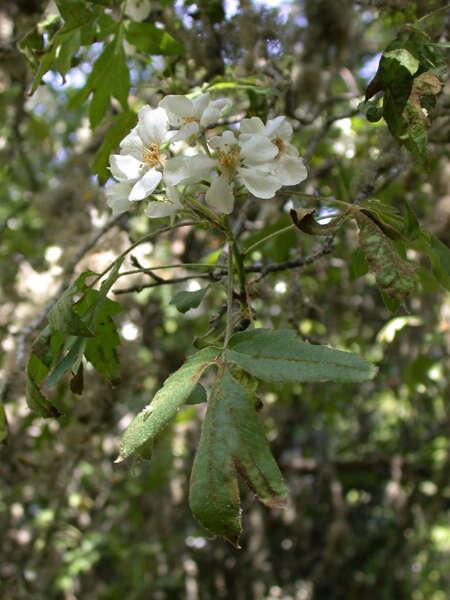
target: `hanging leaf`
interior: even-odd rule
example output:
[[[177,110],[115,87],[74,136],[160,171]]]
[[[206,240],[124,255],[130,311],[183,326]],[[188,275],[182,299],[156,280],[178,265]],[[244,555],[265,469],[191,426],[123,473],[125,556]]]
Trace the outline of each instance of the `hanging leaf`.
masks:
[[[193,355],[174,373],[167,379],[163,386],[156,394],[151,404],[145,407],[133,420],[125,432],[120,445],[120,453],[116,462],[121,462],[149,439],[155,437],[168,423],[190,395],[205,370],[214,363],[220,351],[216,348],[210,347],[201,350]]]
[[[389,239],[374,220],[362,211],[355,216],[359,229],[359,239],[361,247],[369,264],[370,269],[375,275],[377,283],[381,291],[394,300],[401,304],[415,287],[415,280],[413,276],[414,267],[400,256]]]
[[[170,302],[170,304],[174,304],[179,312],[184,313],[190,310],[198,307],[202,301],[209,287],[205,287],[195,291],[183,291],[179,292],[174,296]]]
[[[268,442],[253,405],[251,394],[233,378],[228,369],[224,369],[219,374],[211,394],[199,444],[195,458],[190,481],[189,501],[191,509],[196,519],[208,530],[225,538],[238,548],[242,529],[238,477],[238,473],[260,500],[270,508],[284,505],[287,492],[282,476],[270,450]]]
[[[232,336],[225,354],[225,359],[240,366],[243,370],[264,381],[278,383],[290,383],[308,381],[346,381],[351,382],[362,381],[373,378],[375,371],[374,366],[355,354],[334,349],[324,346],[309,344],[301,341],[293,330],[281,330],[273,331],[265,329],[254,329],[238,333]]]
[[[3,403],[0,403],[0,445],[7,444],[9,433],[8,428],[8,424],[5,409]]]

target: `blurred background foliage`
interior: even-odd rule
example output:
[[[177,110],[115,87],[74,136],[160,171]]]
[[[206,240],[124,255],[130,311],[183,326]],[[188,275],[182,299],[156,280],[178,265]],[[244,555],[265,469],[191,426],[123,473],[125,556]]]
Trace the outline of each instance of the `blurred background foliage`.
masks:
[[[423,268],[428,259],[411,249],[407,253],[422,275],[420,288],[395,315],[385,308],[372,275],[360,275],[356,228],[346,227],[332,241],[308,236],[299,231],[270,240],[252,253],[252,263],[267,265],[321,252],[322,256],[306,267],[255,273],[251,287],[260,326],[294,329],[312,343],[326,343],[358,353],[379,365],[379,376],[364,385],[310,384],[291,386],[260,386],[261,417],[291,493],[287,510],[268,510],[257,503],[250,492],[244,494],[244,535],[241,552],[207,534],[194,521],[187,507],[188,480],[205,405],[187,407],[157,441],[151,462],[138,459],[114,466],[120,436],[130,420],[192,349],[192,339],[205,333],[226,299],[214,285],[199,308],[182,315],[170,301],[178,290],[196,290],[204,282],[193,279],[169,287],[144,277],[120,281],[114,291],[125,310],[116,318],[121,336],[121,383],[113,388],[87,368],[84,395],[74,397],[62,383],[54,393],[66,413],[58,420],[44,420],[29,412],[24,399],[24,361],[30,342],[44,323],[49,301],[84,268],[98,272],[133,241],[154,227],[140,208],[112,221],[98,179],[106,176],[98,166],[123,134],[107,135],[123,119],[124,107],[112,94],[101,117],[89,115],[88,101],[77,101],[98,56],[110,39],[106,33],[73,50],[65,78],[51,69],[30,97],[33,76],[16,44],[55,11],[55,5],[35,0],[4,3],[0,9],[0,143],[1,367],[2,435],[0,470],[0,596],[5,599],[119,599],[354,600],[446,600],[450,595],[450,532],[449,303],[443,289]],[[303,192],[358,202],[372,197],[400,210],[405,198],[423,225],[448,246],[450,237],[449,88],[444,74],[444,88],[430,117],[428,172],[396,144],[383,122],[370,124],[357,109],[383,50],[402,27],[443,6],[439,0],[283,0],[277,1],[154,1],[145,22],[170,34],[172,50],[163,56],[145,52],[146,40],[124,45],[131,87],[125,112],[131,119],[141,103],[155,105],[166,93],[185,93],[207,81],[217,93],[232,98],[234,113],[261,116],[288,115],[295,128],[295,142],[309,169]],[[145,266],[212,259],[222,242],[209,232],[184,228],[137,248],[133,255]],[[270,201],[250,201],[234,216],[243,222],[248,245],[289,222],[290,207],[322,207],[288,192]],[[120,1],[84,3],[103,18],[103,28],[119,19]],[[450,15],[443,10],[429,20],[428,33],[435,42],[446,40]],[[164,277],[186,275],[182,268],[160,273]],[[118,293],[138,284],[142,291]],[[256,93],[250,82],[267,92]]]

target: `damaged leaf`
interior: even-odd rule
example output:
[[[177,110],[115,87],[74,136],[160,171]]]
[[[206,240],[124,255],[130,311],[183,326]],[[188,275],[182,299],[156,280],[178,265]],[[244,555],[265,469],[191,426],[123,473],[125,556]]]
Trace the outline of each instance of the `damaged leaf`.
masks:
[[[382,292],[399,303],[403,302],[415,286],[415,280],[413,276],[414,267],[400,256],[389,239],[376,222],[368,215],[361,211],[355,215],[359,230],[359,237],[360,245],[369,264],[369,268],[375,275],[377,284]]]
[[[269,507],[283,506],[287,493],[283,479],[277,464],[271,453],[268,442],[253,405],[252,396],[245,388],[236,381],[226,368],[220,372],[210,397],[198,449],[195,458],[190,481],[189,503],[195,518],[207,529],[213,533],[223,537],[237,547],[242,530],[240,501],[238,479],[238,473],[261,501]]]
[[[208,347],[194,354],[174,373],[166,380],[163,386],[156,394],[152,402],[141,411],[132,421],[125,432],[120,445],[120,454],[116,462],[121,462],[149,439],[153,438],[164,428],[190,396],[204,371],[213,364],[219,353],[218,348]]]

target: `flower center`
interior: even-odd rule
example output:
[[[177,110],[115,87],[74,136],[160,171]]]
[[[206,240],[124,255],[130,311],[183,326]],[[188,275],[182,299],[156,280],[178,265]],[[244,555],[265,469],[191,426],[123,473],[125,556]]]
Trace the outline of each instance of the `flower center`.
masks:
[[[224,150],[217,148],[217,160],[224,170],[229,171],[234,171],[239,161],[239,146],[236,144],[231,146],[225,145],[226,149]]]
[[[159,148],[158,144],[152,143],[148,149],[148,147],[144,148],[143,155],[143,161],[152,167],[162,164],[162,159]]]
[[[191,116],[187,117],[183,117],[182,120],[184,125],[186,125],[192,122],[196,122],[199,123],[200,121],[197,117]]]
[[[284,147],[284,145],[282,139],[279,137],[274,138],[276,139],[271,140],[273,144],[277,146],[278,149],[280,154],[281,154]]]

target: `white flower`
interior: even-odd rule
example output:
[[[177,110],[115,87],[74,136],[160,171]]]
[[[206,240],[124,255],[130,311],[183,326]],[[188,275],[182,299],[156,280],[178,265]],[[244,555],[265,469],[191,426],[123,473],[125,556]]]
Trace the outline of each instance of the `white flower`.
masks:
[[[128,198],[130,202],[144,199],[154,191],[161,181],[164,158],[160,151],[160,145],[165,140],[168,130],[167,115],[162,108],[153,109],[149,106],[143,106],[138,112],[138,124],[122,141],[120,145],[121,150],[119,155],[111,155],[110,160],[110,172],[118,182],[132,183]]]
[[[151,218],[159,218],[168,216],[182,208],[179,193],[175,187],[167,187],[166,192],[166,199],[162,200],[150,201],[144,212],[148,216]]]
[[[265,127],[260,117],[254,117],[242,120],[240,128],[241,133],[240,140],[247,140],[256,134],[265,136],[274,144],[278,147],[279,152],[272,164],[273,173],[280,181],[282,185],[294,185],[299,183],[307,177],[307,171],[302,159],[298,155],[298,151],[290,142],[293,131],[292,127],[284,115],[268,121]]]
[[[125,10],[125,14],[131,19],[135,21],[142,21],[146,19],[150,13],[151,9],[151,0],[126,0]]]
[[[168,160],[165,166],[164,173],[164,182],[168,185],[174,186],[180,183],[187,184],[192,183],[196,183],[204,179],[209,179],[211,171],[216,165],[216,161],[203,154],[191,156],[180,156]]]
[[[130,208],[130,202],[128,198],[132,185],[127,182],[117,182],[108,186],[105,191],[108,206],[113,210],[113,216],[116,216],[124,212]]]
[[[266,136],[255,134],[244,140],[237,140],[232,132],[226,131],[220,136],[213,137],[209,142],[210,147],[215,150],[217,155],[216,166],[221,173],[212,183],[206,194],[205,198],[208,204],[227,214],[232,212],[234,203],[233,190],[233,177],[235,173],[241,178],[246,188],[256,197],[267,199],[273,197],[275,193],[282,185],[278,178],[271,174],[271,162],[278,153],[278,147],[269,141]]]
[[[172,136],[171,141],[190,140],[198,134],[201,128],[205,128],[216,122],[224,109],[230,102],[225,99],[218,99],[211,102],[209,93],[205,93],[191,100],[185,96],[179,95],[171,95],[167,96],[160,101],[159,106],[165,109],[167,113],[170,125],[180,130]]]

